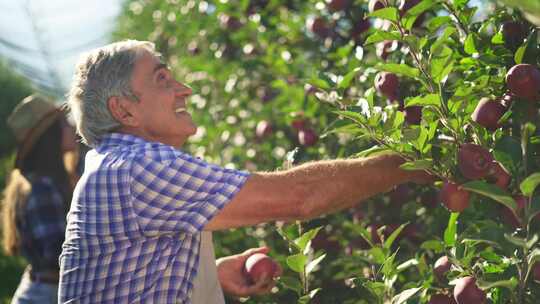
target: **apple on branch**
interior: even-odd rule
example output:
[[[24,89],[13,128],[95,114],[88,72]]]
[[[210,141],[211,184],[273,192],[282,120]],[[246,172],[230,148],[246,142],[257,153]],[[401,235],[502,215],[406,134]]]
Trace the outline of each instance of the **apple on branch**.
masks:
[[[439,194],[439,198],[443,205],[449,210],[453,212],[461,212],[465,210],[469,205],[470,193],[466,190],[461,188],[458,184],[448,181],[444,183],[444,184]]]
[[[471,116],[472,120],[476,122],[487,129],[487,130],[494,131],[500,127],[499,121],[505,113],[507,109],[502,103],[492,100],[488,98],[482,98],[479,102],[477,106]]]
[[[449,259],[448,256],[441,256],[435,263],[434,265],[433,272],[435,276],[439,282],[445,282],[446,280],[446,275],[450,269],[452,265],[452,264]]]
[[[506,74],[506,81],[508,88],[512,94],[529,100],[534,101],[538,99],[538,92],[540,88],[540,72],[535,65],[527,64],[517,64],[512,67]]]
[[[486,304],[486,296],[485,292],[478,287],[476,283],[476,278],[469,276],[458,279],[456,284],[454,288],[454,298],[458,304]]]
[[[398,95],[399,85],[399,80],[396,74],[391,73],[387,72],[379,72],[375,78],[375,86],[376,90],[388,98],[392,100],[396,100]]]
[[[470,143],[466,143],[461,145],[458,151],[458,166],[463,176],[469,179],[474,180],[480,179],[486,177],[489,173],[493,157],[489,151],[483,147],[475,144]]]

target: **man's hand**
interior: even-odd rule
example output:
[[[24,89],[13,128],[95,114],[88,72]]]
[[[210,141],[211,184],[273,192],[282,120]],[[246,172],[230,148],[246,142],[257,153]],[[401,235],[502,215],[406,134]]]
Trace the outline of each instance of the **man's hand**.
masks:
[[[241,297],[243,297],[254,295],[259,295],[269,293],[271,289],[275,286],[275,282],[274,278],[280,276],[282,272],[281,266],[277,265],[278,269],[273,278],[262,277],[258,282],[252,282],[244,270],[245,260],[254,253],[262,253],[267,254],[270,248],[264,247],[249,249],[240,254],[224,257],[217,260],[216,264],[217,266],[218,278],[223,289],[228,294]]]

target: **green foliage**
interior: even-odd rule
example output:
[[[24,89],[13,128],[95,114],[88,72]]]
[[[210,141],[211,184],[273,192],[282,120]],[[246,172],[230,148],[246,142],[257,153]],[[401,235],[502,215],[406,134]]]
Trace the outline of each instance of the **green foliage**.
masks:
[[[17,103],[32,93],[29,85],[24,79],[13,74],[3,62],[0,62],[0,86],[2,89],[2,93],[0,97],[0,184],[3,188],[6,182],[6,174],[11,171],[14,162],[15,140],[6,123],[7,118]],[[0,301],[8,304],[19,282],[25,263],[19,258],[5,256],[0,251],[0,276],[1,280],[0,287]]]
[[[7,127],[7,118],[17,103],[21,101],[25,97],[31,94],[31,90],[29,85],[26,80],[13,74],[4,63],[0,61],[0,86],[2,89],[2,93],[0,97],[0,130],[2,130],[0,133],[0,157],[5,157],[13,151],[15,146],[15,140],[12,134]]]

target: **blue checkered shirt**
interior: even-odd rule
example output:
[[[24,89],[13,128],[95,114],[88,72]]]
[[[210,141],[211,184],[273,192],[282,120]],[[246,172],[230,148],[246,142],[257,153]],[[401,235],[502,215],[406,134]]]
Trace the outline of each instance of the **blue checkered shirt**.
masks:
[[[18,210],[16,218],[16,224],[21,244],[21,255],[24,256],[35,272],[49,271],[58,272],[58,258],[64,238],[66,223],[66,217],[67,205],[59,189],[50,177],[29,174],[26,177],[32,185],[32,189],[25,203],[18,205]]]
[[[248,178],[248,173],[212,165],[167,145],[147,141],[131,135],[114,133],[104,137],[96,149],[88,152],[85,162],[85,170],[75,189],[67,223],[66,237],[60,259],[59,303],[190,303],[192,284],[197,273],[200,241],[200,233],[205,225],[229,202]]]

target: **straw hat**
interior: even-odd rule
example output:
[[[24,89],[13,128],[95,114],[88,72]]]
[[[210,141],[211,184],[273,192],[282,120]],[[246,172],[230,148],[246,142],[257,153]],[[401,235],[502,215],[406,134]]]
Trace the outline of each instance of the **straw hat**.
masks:
[[[8,118],[7,123],[14,133],[18,146],[15,164],[15,168],[20,168],[25,157],[31,150],[33,146],[42,134],[63,114],[60,108],[42,96],[36,95],[30,95],[21,101],[14,109]]]

